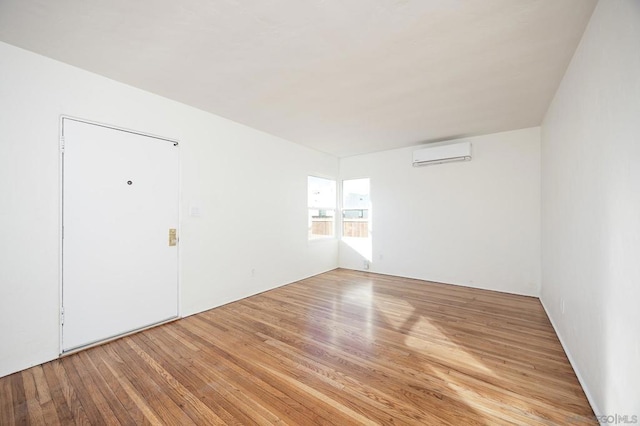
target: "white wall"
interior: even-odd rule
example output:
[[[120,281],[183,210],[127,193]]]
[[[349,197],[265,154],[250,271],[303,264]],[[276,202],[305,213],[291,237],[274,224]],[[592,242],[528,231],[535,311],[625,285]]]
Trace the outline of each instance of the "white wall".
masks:
[[[181,314],[187,315],[337,267],[337,241],[307,244],[307,174],[338,177],[337,159],[195,109],[22,50],[0,43],[0,205],[2,243],[0,249],[0,376],[55,358],[59,350],[59,161],[58,146],[59,116],[65,114],[179,139],[181,160],[181,231],[180,248]],[[189,206],[195,203],[202,208],[202,217],[189,217]]]
[[[601,0],[597,6],[580,44],[544,120],[542,128],[542,299],[596,413],[600,415],[637,415],[640,422],[640,2],[636,0]]]
[[[343,158],[340,164],[341,179],[370,177],[372,206],[372,259],[370,271],[527,295],[538,295],[540,279],[540,140],[539,127],[463,139],[473,144],[473,158],[472,162],[454,163],[415,168],[411,164],[414,147]],[[343,241],[340,245],[340,265],[345,268],[363,269],[363,258],[359,253]]]

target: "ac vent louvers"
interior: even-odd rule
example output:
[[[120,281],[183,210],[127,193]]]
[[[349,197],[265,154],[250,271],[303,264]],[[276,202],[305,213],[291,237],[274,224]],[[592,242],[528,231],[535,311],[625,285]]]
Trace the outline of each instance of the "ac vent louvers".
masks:
[[[459,143],[422,148],[413,152],[413,166],[417,167],[461,161],[471,161],[471,142],[462,142],[464,143]]]

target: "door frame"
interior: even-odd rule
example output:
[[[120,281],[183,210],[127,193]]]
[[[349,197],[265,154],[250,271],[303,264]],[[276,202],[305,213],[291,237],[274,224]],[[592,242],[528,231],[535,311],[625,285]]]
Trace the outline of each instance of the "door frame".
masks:
[[[58,180],[59,195],[58,246],[58,285],[59,289],[58,312],[58,353],[60,357],[72,354],[134,333],[182,318],[181,303],[181,246],[180,242],[182,218],[181,193],[181,158],[178,139],[170,138],[154,134],[86,119],[64,114],[60,114],[59,119],[58,150],[59,161]],[[178,213],[177,234],[178,232],[177,247],[177,316],[145,327],[128,332],[91,344],[63,352],[63,343],[64,289],[63,282],[64,274],[63,267],[64,253],[63,249],[64,229],[64,150],[65,146],[64,133],[64,120],[73,121],[152,138],[172,143],[178,148],[178,195],[177,199]]]

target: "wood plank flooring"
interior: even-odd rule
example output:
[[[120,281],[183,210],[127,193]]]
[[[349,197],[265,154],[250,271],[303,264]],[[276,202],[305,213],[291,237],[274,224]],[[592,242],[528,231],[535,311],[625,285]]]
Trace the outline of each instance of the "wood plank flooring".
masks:
[[[71,355],[0,379],[0,425],[23,424],[105,424],[112,425],[155,424],[312,425],[388,424],[463,425],[498,424],[597,424],[583,392],[539,301],[534,298],[339,269]]]

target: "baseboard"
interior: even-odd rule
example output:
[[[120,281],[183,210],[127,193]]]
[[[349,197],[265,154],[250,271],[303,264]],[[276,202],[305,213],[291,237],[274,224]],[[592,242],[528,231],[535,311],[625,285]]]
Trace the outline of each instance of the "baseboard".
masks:
[[[266,287],[255,293],[247,294],[240,297],[227,300],[221,302],[205,308],[195,311],[190,311],[187,313],[183,313],[179,318],[185,318],[205,312],[214,309],[251,297],[285,286],[319,275],[332,271],[339,268],[338,266],[332,267],[328,269],[306,275],[303,276],[292,281],[285,282],[280,284],[276,284]]]
[[[598,407],[577,365],[568,347],[559,331],[542,298],[539,298],[545,312],[558,338],[580,384],[594,413],[598,417],[602,416],[603,414]]]
[[[439,284],[450,285],[494,292],[514,295],[518,296],[531,297],[539,299],[539,291],[530,293],[526,292],[520,292],[501,289],[492,288],[480,285],[472,285],[467,283],[453,282],[447,282],[440,280],[408,275],[403,275],[378,271],[376,270],[370,270],[355,268],[344,266],[338,266],[337,269],[341,269],[387,276],[405,278]]]

